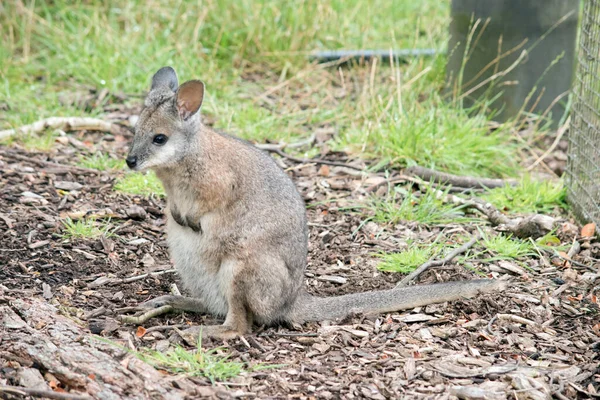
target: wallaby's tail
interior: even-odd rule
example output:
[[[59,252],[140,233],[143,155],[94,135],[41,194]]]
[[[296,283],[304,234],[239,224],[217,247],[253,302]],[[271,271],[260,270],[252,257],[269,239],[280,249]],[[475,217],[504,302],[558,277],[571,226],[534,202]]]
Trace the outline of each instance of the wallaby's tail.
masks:
[[[333,297],[319,298],[306,293],[301,294],[289,313],[287,318],[290,322],[299,323],[313,321],[332,320],[341,319],[351,314],[370,314],[392,312],[432,304],[472,297],[478,294],[506,288],[506,281],[484,279],[479,280],[457,281],[437,284],[418,286],[411,286],[381,291],[366,292]]]

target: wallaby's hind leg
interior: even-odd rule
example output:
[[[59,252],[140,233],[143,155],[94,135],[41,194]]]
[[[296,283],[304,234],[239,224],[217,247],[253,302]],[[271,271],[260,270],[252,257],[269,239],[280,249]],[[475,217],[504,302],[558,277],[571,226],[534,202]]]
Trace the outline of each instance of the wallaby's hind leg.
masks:
[[[248,310],[246,294],[243,288],[245,283],[239,281],[244,277],[237,276],[232,282],[228,298],[228,310],[226,318],[222,325],[206,326],[198,326],[192,327],[183,331],[183,339],[190,344],[196,343],[200,335],[204,338],[210,338],[220,340],[226,340],[233,339],[251,332],[253,321],[253,314]]]
[[[145,302],[135,307],[129,307],[117,311],[126,312],[136,312],[135,316],[121,315],[120,320],[125,323],[136,324],[141,324],[146,322],[150,319],[167,313],[175,310],[202,313],[208,312],[202,300],[195,298],[172,295],[165,295]]]

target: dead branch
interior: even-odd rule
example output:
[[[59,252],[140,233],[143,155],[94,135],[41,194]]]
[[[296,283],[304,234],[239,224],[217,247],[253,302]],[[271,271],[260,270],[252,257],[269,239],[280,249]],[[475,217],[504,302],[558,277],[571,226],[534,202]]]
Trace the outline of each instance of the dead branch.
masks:
[[[116,124],[96,118],[82,117],[51,117],[36,122],[32,124],[13,129],[9,129],[0,131],[0,140],[18,134],[23,134],[40,133],[47,129],[59,129],[65,131],[91,130],[109,132],[113,134],[118,134],[123,132],[123,128]]]
[[[51,390],[45,390],[21,387],[17,386],[6,386],[2,385],[0,388],[0,395],[5,394],[22,396],[24,397],[29,396],[33,397],[53,399],[64,400],[89,400],[93,399],[90,396],[60,392],[58,392]]]
[[[431,267],[443,265],[452,261],[456,257],[460,254],[464,253],[474,245],[480,237],[478,232],[473,238],[463,245],[455,249],[445,257],[442,259],[432,259],[421,265],[421,266],[397,283],[396,288],[405,286],[421,274],[426,270]]]
[[[543,236],[552,230],[555,222],[554,218],[549,216],[538,214],[534,214],[524,217],[510,218],[505,215],[490,203],[485,202],[480,199],[474,198],[467,200],[451,194],[447,194],[439,190],[435,190],[438,197],[446,197],[446,200],[455,204],[474,209],[486,216],[492,225],[501,227],[519,238],[537,238]]]
[[[458,187],[465,188],[475,188],[482,189],[503,187],[507,185],[516,185],[518,181],[511,179],[499,179],[481,178],[465,176],[461,176],[440,172],[427,168],[419,166],[413,166],[405,170],[406,174],[415,176],[427,181],[433,181],[438,183],[447,184]]]

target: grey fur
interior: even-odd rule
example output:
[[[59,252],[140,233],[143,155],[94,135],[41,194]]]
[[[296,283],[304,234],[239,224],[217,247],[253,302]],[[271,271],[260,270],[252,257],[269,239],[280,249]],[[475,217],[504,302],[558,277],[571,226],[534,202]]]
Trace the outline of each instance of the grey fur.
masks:
[[[139,161],[137,169],[153,169],[164,185],[168,200],[167,211],[167,231],[170,251],[185,288],[193,298],[188,304],[181,298],[171,300],[167,297],[151,305],[169,303],[180,308],[196,310],[226,317],[224,326],[202,328],[205,335],[222,338],[232,337],[249,332],[253,322],[267,325],[279,322],[300,322],[342,318],[353,313],[381,313],[473,296],[480,292],[498,289],[504,284],[497,281],[481,280],[412,287],[326,298],[313,297],[304,291],[303,284],[307,254],[308,232],[304,202],[290,179],[269,156],[245,141],[212,130],[202,124],[198,113],[187,121],[178,118],[176,97],[170,86],[154,82],[165,82],[165,73],[162,68],[155,78],[138,123],[130,155],[136,156]],[[166,145],[158,147],[152,144],[152,138],[157,132],[170,136]]]

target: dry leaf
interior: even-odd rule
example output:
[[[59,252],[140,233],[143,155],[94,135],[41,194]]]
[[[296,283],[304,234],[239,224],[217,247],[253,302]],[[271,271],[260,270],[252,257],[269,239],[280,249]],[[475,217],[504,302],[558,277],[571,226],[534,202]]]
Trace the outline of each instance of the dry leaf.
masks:
[[[140,338],[144,336],[146,333],[146,329],[144,327],[140,326],[137,328],[136,335],[136,336]]]
[[[567,253],[563,251],[559,251],[558,253],[561,258],[560,259],[560,264],[559,262],[558,266],[563,266],[567,268],[570,268],[571,266],[570,262],[568,260],[569,258]]]
[[[321,176],[329,176],[330,174],[330,169],[328,165],[323,164],[319,169],[318,174]]]
[[[595,223],[590,223],[583,226],[583,228],[581,230],[581,236],[583,237],[590,238],[594,236],[596,227]]]

